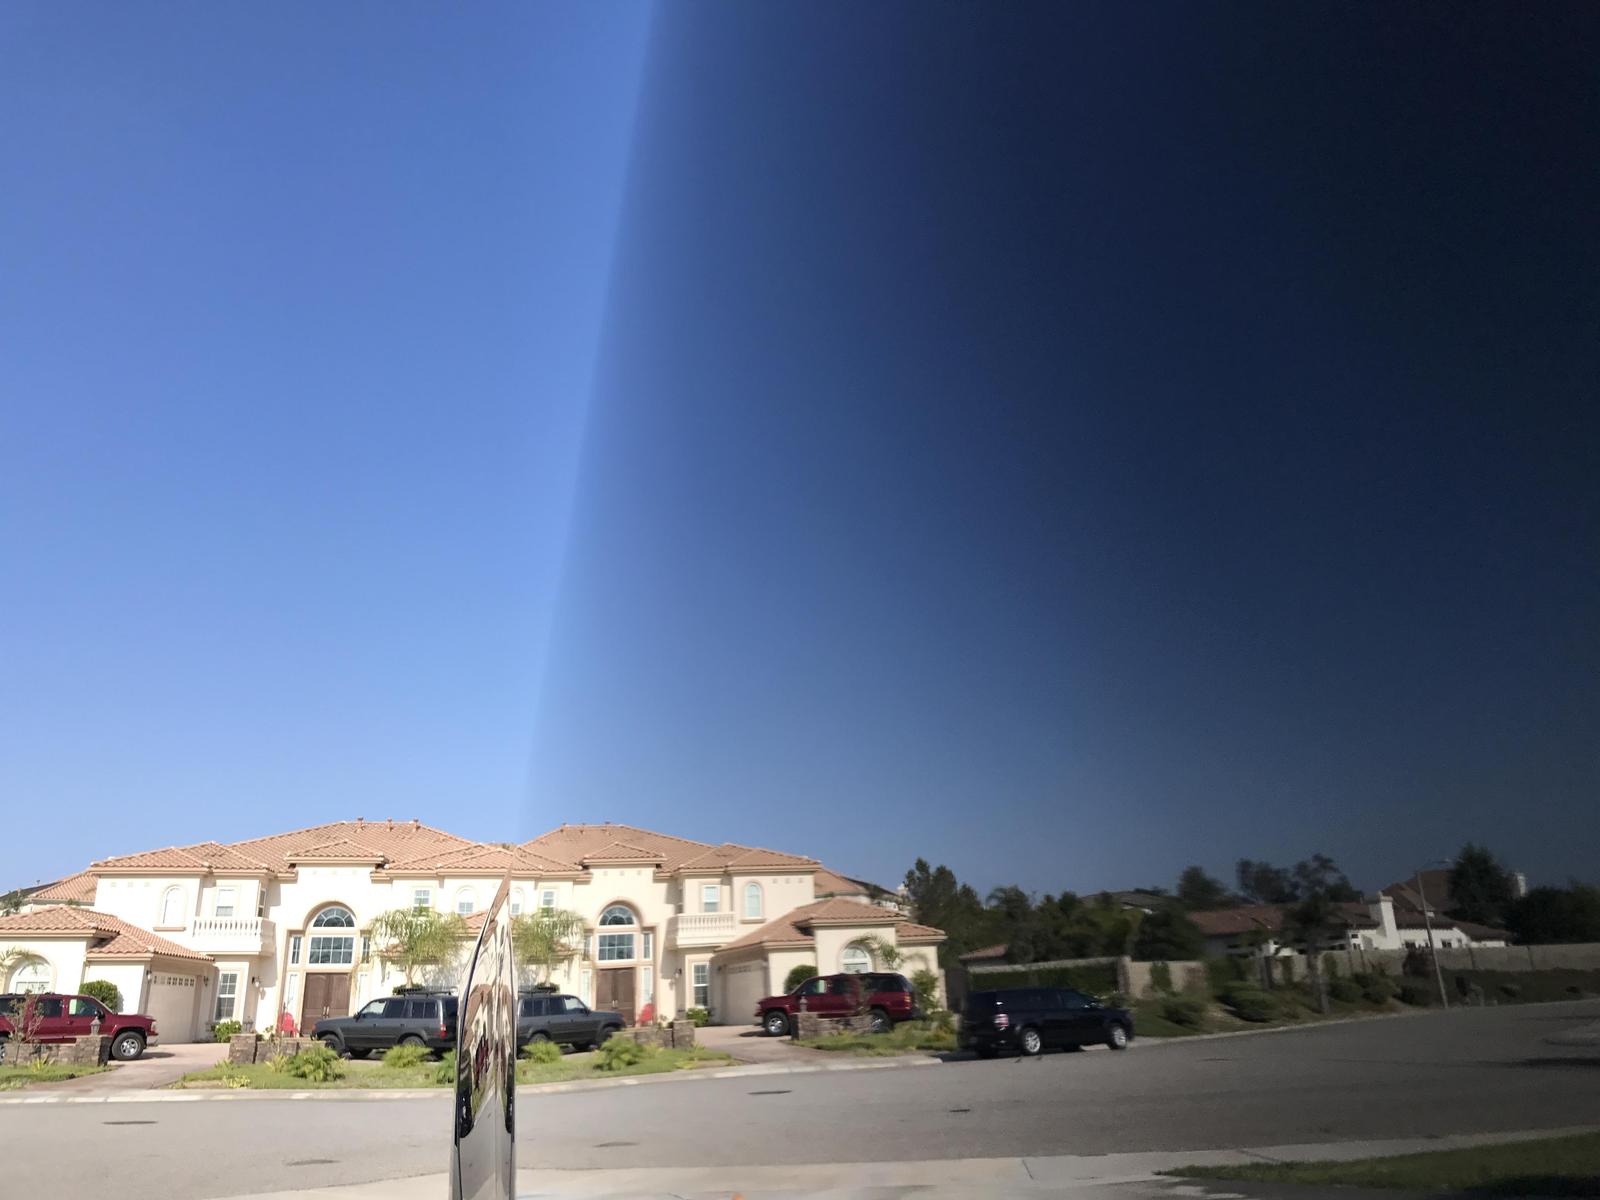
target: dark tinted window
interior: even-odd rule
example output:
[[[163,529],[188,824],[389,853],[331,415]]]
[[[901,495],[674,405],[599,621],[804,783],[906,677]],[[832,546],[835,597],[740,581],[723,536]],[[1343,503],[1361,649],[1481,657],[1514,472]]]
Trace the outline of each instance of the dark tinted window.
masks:
[[[62,1003],[59,997],[42,998],[36,1003],[35,1010],[38,1016],[50,1018],[62,1016]]]
[[[812,996],[824,994],[826,990],[827,982],[823,977],[810,979],[798,989],[800,995]]]
[[[388,998],[383,1004],[381,1015],[386,1018],[402,1018],[406,1016],[408,1002],[402,998]]]
[[[0,1015],[8,1015],[14,1012],[17,1007],[17,997],[10,995],[5,996],[0,996]]]
[[[456,1018],[457,1012],[457,998],[452,996],[444,998],[443,1003],[444,1018],[448,1021],[452,1021]]]
[[[886,993],[907,993],[911,991],[909,983],[903,976],[897,974],[869,975],[871,989],[875,992]]]
[[[1089,997],[1079,992],[1070,990],[1062,993],[1064,1006],[1071,1009],[1085,1009],[1092,1006],[1092,1002]]]
[[[526,1017],[540,1017],[548,1015],[549,1009],[549,1000],[544,997],[531,997],[523,999],[522,1006],[522,1015]]]

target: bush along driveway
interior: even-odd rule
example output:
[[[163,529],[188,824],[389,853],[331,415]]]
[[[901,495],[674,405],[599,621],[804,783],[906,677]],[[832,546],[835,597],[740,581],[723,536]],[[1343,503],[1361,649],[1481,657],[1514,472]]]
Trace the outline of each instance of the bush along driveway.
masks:
[[[318,1046],[294,1057],[247,1065],[223,1063],[209,1069],[190,1073],[170,1086],[183,1089],[253,1089],[298,1091],[324,1089],[427,1089],[452,1087],[456,1078],[453,1053],[437,1061],[418,1048],[399,1047],[379,1062],[346,1061]],[[527,1085],[652,1075],[728,1065],[730,1056],[700,1047],[678,1050],[643,1046],[617,1038],[596,1052],[561,1054],[549,1042],[533,1057],[524,1056],[517,1064],[517,1083]]]

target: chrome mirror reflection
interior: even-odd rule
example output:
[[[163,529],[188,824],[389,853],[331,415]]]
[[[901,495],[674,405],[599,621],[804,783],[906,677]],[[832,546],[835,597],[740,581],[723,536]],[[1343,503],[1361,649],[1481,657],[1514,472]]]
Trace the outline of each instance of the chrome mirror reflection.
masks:
[[[510,907],[510,875],[502,882],[485,913],[482,928],[466,971],[458,1004],[453,1145],[451,1163],[451,1200],[515,1200],[515,1098],[517,981]]]

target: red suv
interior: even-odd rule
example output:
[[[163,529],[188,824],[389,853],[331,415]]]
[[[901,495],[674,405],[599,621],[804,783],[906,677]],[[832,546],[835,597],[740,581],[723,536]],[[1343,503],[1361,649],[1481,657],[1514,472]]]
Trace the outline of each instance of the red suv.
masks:
[[[803,1001],[806,1011],[826,1017],[841,1018],[866,1010],[874,1019],[873,1032],[886,1032],[897,1022],[920,1018],[912,986],[903,975],[888,973],[862,973],[813,977],[789,994],[764,998],[756,1005],[756,1022],[769,1036],[783,1036],[792,1032],[794,1015],[799,1012]]]
[[[113,1013],[94,998],[86,996],[43,993],[38,995],[12,994],[0,995],[0,1041],[7,1041],[16,1033],[16,1023],[27,1020],[32,1027],[31,1040],[39,1042],[69,1042],[90,1034],[93,1021],[99,1017],[99,1033],[111,1037],[111,1057],[125,1061],[139,1058],[157,1036],[153,1018],[144,1015]]]

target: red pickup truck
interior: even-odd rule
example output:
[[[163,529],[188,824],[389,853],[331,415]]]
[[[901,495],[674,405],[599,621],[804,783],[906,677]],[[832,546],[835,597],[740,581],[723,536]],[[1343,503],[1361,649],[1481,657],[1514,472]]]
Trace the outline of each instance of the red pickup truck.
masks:
[[[789,994],[763,998],[757,1003],[756,1022],[770,1036],[783,1036],[792,1033],[794,1017],[804,1003],[806,1011],[825,1017],[840,1018],[864,1011],[872,1016],[874,1032],[886,1032],[897,1022],[918,1018],[922,1015],[916,1006],[914,989],[904,975],[872,972],[860,974],[842,974],[814,977]]]
[[[66,1042],[90,1034],[93,1021],[99,1019],[99,1033],[111,1037],[111,1057],[125,1061],[139,1058],[148,1046],[155,1043],[157,1035],[153,1018],[139,1014],[113,1013],[93,997],[52,993],[0,995],[0,1041],[6,1041],[15,1034],[17,1024],[26,1020],[31,1027],[31,1039],[40,1042]]]

